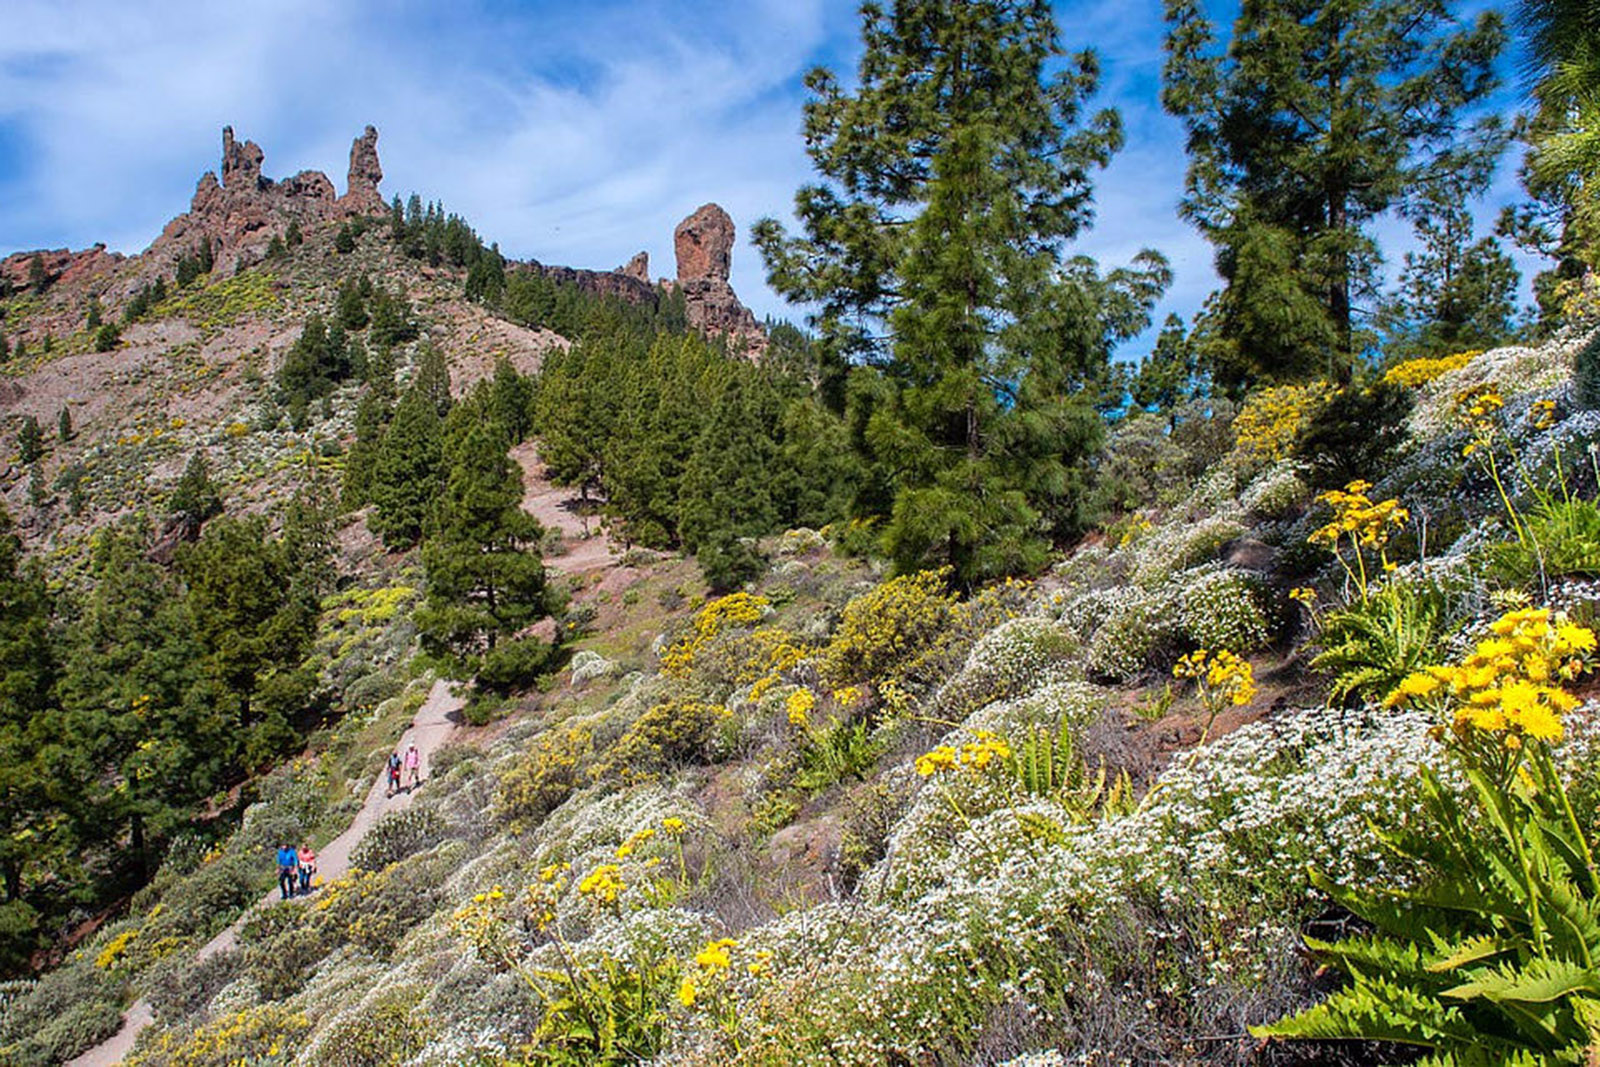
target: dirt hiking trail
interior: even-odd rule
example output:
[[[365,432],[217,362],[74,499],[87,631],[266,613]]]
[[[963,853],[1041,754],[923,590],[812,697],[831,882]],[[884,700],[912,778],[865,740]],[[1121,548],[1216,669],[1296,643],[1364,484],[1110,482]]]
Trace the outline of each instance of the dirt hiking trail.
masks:
[[[403,809],[411,803],[414,794],[405,792],[387,797],[387,767],[380,767],[362,806],[347,829],[319,850],[317,870],[324,883],[347,875],[351,851],[384,813]],[[429,777],[432,757],[457,729],[462,700],[452,694],[446,681],[437,681],[397,746],[398,752],[415,742],[420,754],[420,775],[424,787]],[[70,1061],[68,1067],[109,1067],[122,1061],[131,1051],[138,1035],[155,1021],[147,1002],[141,997],[124,1012],[121,1028],[114,1036]],[[245,917],[255,909],[247,909],[245,914],[196,952],[197,961],[234,947]],[[279,890],[275,887],[262,899],[262,906],[276,902]],[[261,861],[267,865],[273,858],[265,854]]]

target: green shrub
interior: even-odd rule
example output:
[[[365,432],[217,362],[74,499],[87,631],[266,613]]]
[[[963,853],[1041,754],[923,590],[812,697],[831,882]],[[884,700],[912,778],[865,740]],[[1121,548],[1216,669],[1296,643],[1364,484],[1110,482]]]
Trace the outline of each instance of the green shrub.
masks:
[[[1491,566],[1495,573],[1511,584],[1526,585],[1536,580],[1567,576],[1600,577],[1600,508],[1593,501],[1576,499],[1550,500],[1540,505],[1524,518],[1525,540],[1496,546],[1489,551]]]
[[[491,692],[503,695],[527,687],[549,669],[552,648],[549,643],[535,637],[524,637],[499,642],[485,654],[477,672],[476,681],[479,686]]]
[[[1378,700],[1387,695],[1406,675],[1437,658],[1437,647],[1448,622],[1446,594],[1432,585],[1416,585],[1403,580],[1391,580],[1368,598],[1327,614],[1322,621],[1321,652],[1312,660],[1312,666],[1331,675],[1330,701],[1337,703]]]
[[[320,1062],[328,1067],[382,1067],[409,1062],[426,1044],[431,1029],[427,1016],[417,1009],[426,991],[414,985],[386,989],[341,1015],[319,1035]]]
[[[20,984],[0,1010],[0,1063],[22,1067],[45,1067],[66,1062],[116,1032],[120,1025],[122,984],[109,972],[94,966],[92,961],[82,957],[44,975],[36,982]]]
[[[711,591],[719,594],[733,591],[759,579],[767,570],[768,562],[752,541],[734,536],[726,531],[716,531],[695,553]]]
[[[1597,331],[1577,353],[1574,362],[1574,398],[1580,407],[1593,410],[1600,407],[1600,331]]]
[[[120,329],[115,323],[105,322],[97,328],[94,338],[94,347],[97,352],[108,352],[114,350],[120,342]]]
[[[350,853],[351,867],[371,871],[379,871],[413,854],[431,847],[443,838],[445,827],[443,819],[433,810],[413,807],[383,814]],[[433,773],[440,773],[436,765]]]
[[[1294,443],[1293,455],[1307,466],[1311,484],[1318,489],[1337,488],[1359,479],[1374,479],[1374,473],[1391,467],[1393,456],[1407,438],[1407,420],[1413,405],[1413,391],[1401,385],[1379,380],[1366,387],[1349,386],[1337,392],[1323,405],[1315,418],[1302,427]]]

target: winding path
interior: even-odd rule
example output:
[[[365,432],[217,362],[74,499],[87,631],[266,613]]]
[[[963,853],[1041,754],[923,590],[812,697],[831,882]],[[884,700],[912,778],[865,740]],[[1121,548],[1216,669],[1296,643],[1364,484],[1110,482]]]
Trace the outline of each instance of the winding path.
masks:
[[[350,853],[383,813],[408,807],[414,794],[402,793],[387,798],[386,768],[380,768],[363,804],[347,829],[322,848],[318,855],[318,872],[326,882],[348,874]],[[401,750],[414,741],[421,755],[420,767],[422,782],[427,782],[432,756],[457,728],[462,700],[452,695],[446,681],[437,681],[398,746]],[[112,1067],[129,1055],[140,1032],[155,1022],[148,1003],[140,997],[124,1013],[121,1027],[115,1035],[69,1062],[68,1067]],[[251,908],[246,913],[197,951],[196,958],[201,961],[236,945],[238,932]],[[278,890],[274,887],[260,903],[267,906],[277,899]]]

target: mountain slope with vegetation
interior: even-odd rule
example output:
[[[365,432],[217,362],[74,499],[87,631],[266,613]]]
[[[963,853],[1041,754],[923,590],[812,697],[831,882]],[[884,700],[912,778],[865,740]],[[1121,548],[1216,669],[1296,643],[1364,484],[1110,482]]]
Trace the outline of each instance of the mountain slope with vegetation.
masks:
[[[223,165],[144,255],[25,253],[0,262],[0,405],[16,437],[0,526],[0,967],[0,1060],[59,1064],[108,1039],[134,997],[150,1007],[127,1064],[768,1064],[1371,1063],[1588,1063],[1600,1046],[1596,617],[1600,589],[1600,246],[1593,241],[1593,26],[1561,4],[1525,3],[1537,114],[1525,123],[1485,114],[1506,34],[1501,16],[1421,0],[1255,5],[1221,28],[1196,4],[1169,2],[1165,105],[1186,124],[1192,165],[1183,210],[1216,247],[1223,287],[1192,322],[1170,319],[1137,365],[1111,355],[1145,327],[1172,275],[1157,250],[1105,270],[1071,246],[1092,220],[1093,175],[1122,145],[1119,116],[1093,107],[1099,61],[1067,52],[1048,4],[904,0],[862,9],[863,60],[853,81],[815,71],[804,131],[819,179],[798,192],[795,232],[766,219],[753,232],[775,289],[814,308],[813,331],[754,322],[726,285],[733,224],[710,204],[679,226],[676,280],[512,262],[441,206],[381,200],[374,130],[355,141],[345,196],[319,175],[263,179],[260,149],[225,133]],[[361,808],[385,759],[440,678],[457,687],[464,718],[416,796],[366,831],[343,872],[301,899],[264,903],[275,844],[332,839]],[[1529,200],[1502,232],[1554,256],[1533,314],[1515,315],[1516,271],[1465,212],[1514,133],[1527,141]],[[1390,293],[1379,292],[1377,219],[1400,214],[1421,238]],[[236,943],[196,955],[234,922]]]

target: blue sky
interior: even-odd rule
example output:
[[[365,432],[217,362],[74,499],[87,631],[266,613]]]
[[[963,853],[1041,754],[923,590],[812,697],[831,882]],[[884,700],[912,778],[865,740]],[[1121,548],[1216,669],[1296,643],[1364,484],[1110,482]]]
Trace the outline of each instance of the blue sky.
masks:
[[[8,0],[0,52],[0,251],[104,242],[117,251],[140,252],[187,203],[199,174],[217,166],[222,125],[261,144],[269,177],[323,169],[342,190],[350,140],[369,122],[379,127],[385,193],[439,198],[510,255],[591,268],[612,268],[644,248],[657,275],[671,275],[673,225],[704,201],[721,202],[741,229],[733,263],[733,285],[759,314],[799,316],[766,287],[758,255],[744,242],[750,223],[766,214],[788,219],[794,190],[811,175],[799,134],[803,72],[820,63],[847,74],[854,66],[859,25],[853,0],[748,0],[726,3],[649,0],[562,2],[375,0]],[[1066,46],[1101,51],[1105,101],[1122,109],[1129,144],[1097,182],[1097,225],[1078,245],[1108,267],[1152,246],[1171,258],[1177,279],[1157,313],[1191,314],[1215,284],[1209,249],[1176,214],[1184,167],[1181,128],[1160,110],[1161,0],[1064,0],[1058,6]],[[1479,220],[1486,230],[1498,204],[1517,197],[1513,160],[1507,160]],[[1398,262],[1406,235],[1399,225],[1384,229],[1390,258]],[[1121,353],[1133,357],[1148,345],[1148,335]]]

